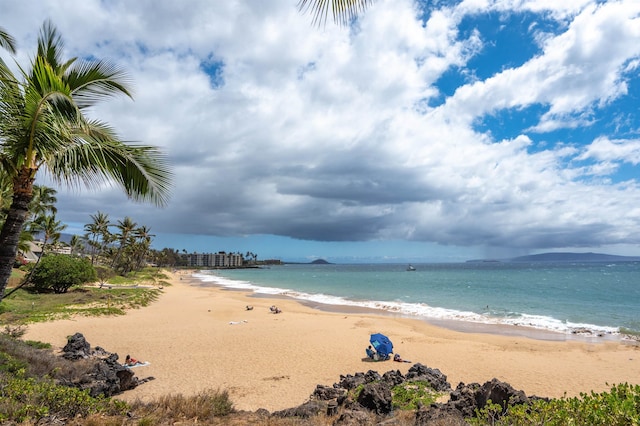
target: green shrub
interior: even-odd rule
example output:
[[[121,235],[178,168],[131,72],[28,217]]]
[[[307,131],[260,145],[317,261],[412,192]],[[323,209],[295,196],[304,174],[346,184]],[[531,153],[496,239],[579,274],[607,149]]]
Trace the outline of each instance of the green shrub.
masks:
[[[29,346],[36,349],[51,349],[52,347],[50,343],[41,342],[39,341],[28,340],[24,341],[24,343]]]
[[[20,266],[19,269],[19,270],[23,272],[28,273],[34,268],[36,264],[31,262]]]
[[[421,405],[428,406],[435,401],[438,396],[427,381],[411,381],[409,382],[405,382],[392,388],[392,402],[394,409],[407,410],[414,410],[420,407]]]
[[[0,352],[0,372],[4,372],[9,374],[23,376],[29,364],[26,361],[18,359],[10,354],[4,352]]]
[[[28,420],[37,420],[50,415],[71,418],[78,416],[86,416],[93,413],[124,414],[129,406],[123,402],[102,397],[94,398],[89,395],[88,391],[64,386],[56,385],[51,381],[28,378],[4,377],[4,383],[0,383],[3,390],[0,396],[0,404],[6,416],[3,420],[11,420],[19,422],[24,422]]]
[[[101,284],[104,284],[112,278],[116,276],[116,271],[111,268],[107,266],[101,265],[96,265],[94,267],[96,271],[96,275],[98,279]]]
[[[38,290],[52,290],[56,293],[65,293],[72,286],[89,282],[93,282],[97,280],[96,272],[88,259],[68,255],[52,254],[48,254],[43,257],[33,274],[31,280]]]
[[[497,426],[518,425],[545,425],[554,426],[568,425],[615,426],[640,425],[640,385],[630,385],[626,383],[613,386],[609,392],[582,394],[578,397],[554,399],[549,401],[539,400],[530,405],[509,406],[504,416],[500,416],[501,406],[494,404],[488,404],[483,410],[478,410],[476,419],[466,419],[473,425],[485,425],[489,424]]]

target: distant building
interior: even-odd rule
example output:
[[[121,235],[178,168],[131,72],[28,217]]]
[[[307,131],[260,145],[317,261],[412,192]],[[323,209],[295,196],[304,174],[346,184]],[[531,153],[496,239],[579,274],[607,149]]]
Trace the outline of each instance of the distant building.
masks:
[[[183,254],[182,257],[186,262],[186,266],[191,267],[201,267],[224,268],[233,268],[242,267],[244,263],[244,259],[241,254],[233,253],[227,253],[222,251],[217,253],[193,253]]]
[[[28,242],[29,249],[26,253],[21,251],[17,254],[24,256],[22,257],[28,262],[37,262],[38,258],[42,257],[44,242],[39,240],[38,240]],[[59,254],[71,255],[71,247],[63,244],[48,246],[47,248],[47,252]]]
[[[37,242],[28,242],[29,250],[27,251],[19,251],[18,254],[20,256],[28,263],[36,263],[39,258],[42,254],[42,249],[41,244],[37,244]]]

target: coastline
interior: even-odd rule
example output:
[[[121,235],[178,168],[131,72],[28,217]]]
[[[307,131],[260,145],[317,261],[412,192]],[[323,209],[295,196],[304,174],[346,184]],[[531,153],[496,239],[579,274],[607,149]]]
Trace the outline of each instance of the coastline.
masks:
[[[344,305],[332,305],[296,299],[281,295],[275,296],[252,295],[248,297],[284,298],[295,301],[313,309],[334,313],[372,315],[396,318],[403,318],[422,322],[437,327],[459,332],[468,333],[521,337],[537,340],[560,341],[573,341],[593,343],[614,342],[634,344],[637,342],[630,340],[625,340],[625,336],[620,334],[616,335],[612,334],[603,335],[585,334],[569,334],[548,330],[544,330],[526,326],[520,326],[501,324],[492,324],[471,322],[462,320],[434,319],[410,316],[372,308]]]
[[[171,286],[166,286],[160,298],[148,307],[130,311],[125,316],[105,317],[84,317],[30,325],[24,338],[51,343],[56,348],[64,346],[67,336],[80,331],[93,347],[98,346],[119,354],[121,362],[127,354],[152,364],[135,370],[139,378],[151,376],[156,378],[118,397],[123,400],[148,399],[171,393],[192,395],[209,388],[228,390],[236,408],[244,410],[263,408],[273,411],[295,406],[305,402],[317,384],[330,385],[340,380],[340,375],[375,370],[381,373],[398,369],[404,374],[414,362],[443,371],[454,389],[458,383],[484,382],[497,378],[530,395],[549,397],[576,396],[583,392],[609,390],[611,384],[636,381],[640,374],[640,347],[619,341],[571,339],[561,341],[483,332],[472,328],[460,331],[414,319],[363,310],[336,310],[332,307],[320,307],[285,297],[270,297],[208,285],[182,271],[171,275]],[[386,333],[394,343],[395,351],[413,363],[366,362],[364,351],[370,334],[375,332]],[[284,312],[276,315],[269,312],[270,305],[276,305]],[[254,310],[246,311],[245,305],[252,305]]]

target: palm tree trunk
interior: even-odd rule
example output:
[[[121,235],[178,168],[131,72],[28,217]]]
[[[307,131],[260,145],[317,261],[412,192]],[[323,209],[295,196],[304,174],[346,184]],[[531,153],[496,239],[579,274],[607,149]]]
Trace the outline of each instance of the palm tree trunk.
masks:
[[[29,211],[28,208],[33,196],[33,185],[35,178],[33,171],[28,168],[22,168],[14,179],[13,188],[13,198],[4,224],[0,233],[0,301],[3,299],[5,290],[13,268],[18,248],[19,238]]]

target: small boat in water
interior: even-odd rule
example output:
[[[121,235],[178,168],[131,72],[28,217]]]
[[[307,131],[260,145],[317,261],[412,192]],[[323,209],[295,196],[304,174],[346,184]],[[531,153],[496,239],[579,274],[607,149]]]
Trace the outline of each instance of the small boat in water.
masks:
[[[408,265],[407,270],[408,271],[416,271],[415,267],[411,266],[413,265]]]

